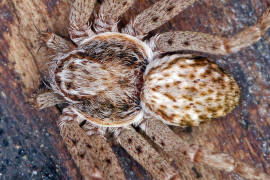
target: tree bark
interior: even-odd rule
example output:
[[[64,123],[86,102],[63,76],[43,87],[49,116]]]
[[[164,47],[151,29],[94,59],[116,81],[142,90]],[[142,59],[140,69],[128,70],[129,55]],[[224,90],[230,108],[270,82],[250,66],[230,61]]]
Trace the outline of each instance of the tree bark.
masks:
[[[41,80],[46,69],[48,60],[48,51],[39,41],[39,31],[46,31],[53,32],[68,39],[67,31],[69,7],[72,2],[68,0],[38,0],[32,1],[10,0],[1,0],[0,5],[0,179],[81,179],[79,172],[65,147],[56,124],[60,111],[56,108],[51,108],[39,111],[31,107],[27,102],[34,91],[40,88]],[[204,146],[213,151],[228,153],[236,159],[240,159],[249,164],[263,169],[266,173],[270,174],[270,157],[269,153],[270,135],[270,78],[269,33],[266,33],[259,42],[235,54],[225,57],[212,56],[205,54],[198,54],[208,57],[234,76],[242,90],[240,105],[231,113],[225,117],[204,124],[199,127],[185,129],[173,127],[173,130],[188,142]],[[228,0],[224,1],[208,0],[201,0],[161,27],[151,33],[151,35],[163,32],[177,30],[185,30],[201,32],[228,37],[240,31],[245,27],[253,25],[270,4],[270,0]],[[236,174],[223,172],[207,167],[193,164],[183,159],[179,171],[184,179],[238,179]],[[114,149],[129,179],[151,179],[151,175],[146,172],[119,146],[115,145]],[[122,18],[119,25],[123,26],[137,14],[158,0],[138,0]]]

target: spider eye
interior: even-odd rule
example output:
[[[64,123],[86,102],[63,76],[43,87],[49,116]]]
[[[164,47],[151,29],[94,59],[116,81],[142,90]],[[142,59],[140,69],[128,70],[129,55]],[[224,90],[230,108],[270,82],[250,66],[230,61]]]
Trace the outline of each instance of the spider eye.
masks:
[[[67,89],[71,89],[72,85],[72,84],[73,83],[69,82],[65,84],[67,88]]]
[[[69,65],[68,68],[69,70],[73,70],[74,68],[74,66],[73,65]]]
[[[136,57],[132,56],[131,58],[133,62],[139,61],[138,60]]]

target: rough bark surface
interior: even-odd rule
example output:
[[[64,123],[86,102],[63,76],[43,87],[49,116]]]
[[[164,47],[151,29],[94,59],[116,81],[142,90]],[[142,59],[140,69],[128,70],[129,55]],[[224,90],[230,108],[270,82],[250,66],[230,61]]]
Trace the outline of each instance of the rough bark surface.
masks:
[[[55,121],[61,112],[56,107],[38,111],[30,106],[27,102],[33,91],[39,88],[42,76],[48,60],[47,49],[42,47],[39,51],[41,45],[38,39],[38,30],[54,32],[64,37],[68,37],[67,32],[68,16],[71,0],[38,0],[34,1],[14,0],[0,0],[0,7],[0,179],[81,179],[79,172],[66,149],[60,135]],[[242,89],[241,101],[239,106],[231,113],[225,117],[202,125],[200,127],[183,129],[179,128],[172,129],[188,142],[202,145],[213,151],[228,153],[234,157],[252,165],[263,169],[266,173],[270,174],[270,83],[270,40],[268,31],[258,43],[235,54],[225,57],[220,57],[204,55],[215,61],[224,69],[233,75]],[[151,33],[153,35],[157,33],[176,30],[183,30],[198,31],[228,37],[238,32],[245,27],[254,24],[270,4],[270,0],[225,0],[221,1],[211,0],[202,0],[177,16],[168,23]],[[241,179],[236,174],[223,172],[210,168],[192,164],[183,159],[179,171],[184,179]],[[129,179],[151,179],[151,175],[147,173],[122,149],[118,146],[113,147]],[[137,0],[130,10],[123,17],[119,25],[123,26],[137,14],[155,2],[154,0]]]

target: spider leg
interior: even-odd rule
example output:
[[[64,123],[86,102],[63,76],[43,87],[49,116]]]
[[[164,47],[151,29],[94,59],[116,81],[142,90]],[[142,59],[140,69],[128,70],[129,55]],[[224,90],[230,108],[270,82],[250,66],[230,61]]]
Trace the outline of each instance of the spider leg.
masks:
[[[74,46],[71,42],[53,33],[45,33],[42,35],[42,39],[44,43],[45,42],[47,47],[57,52],[66,52],[72,49]]]
[[[197,32],[181,31],[177,31],[179,32],[168,32],[155,36],[150,39],[151,44],[155,44],[154,45],[153,47],[154,51],[165,52],[169,52],[185,50],[189,50],[203,52],[211,54],[224,55],[229,54],[228,49],[226,49],[225,42],[225,38],[215,36],[208,34]]]
[[[128,24],[123,31],[124,32],[134,36],[136,36],[141,39],[148,33],[153,30],[157,28],[168,21],[174,17],[189,6],[195,3],[198,0],[161,0],[156,3],[138,15],[137,15],[135,19]]]
[[[118,18],[130,8],[134,2],[134,0],[107,0],[102,3],[98,14],[96,18],[95,19],[94,27],[96,31],[100,33],[103,32],[118,32],[117,24],[118,22]]]
[[[35,96],[30,100],[34,105],[36,107],[39,109],[42,109],[54,106],[58,104],[64,103],[65,101],[62,97],[55,93],[51,91],[46,91],[48,92],[43,92],[38,94]]]
[[[88,23],[89,18],[93,11],[96,0],[75,0],[71,7],[69,18],[69,31],[70,37],[72,40],[74,42],[79,45],[80,43],[83,39],[88,37],[94,35],[94,33],[91,29],[89,24]]]
[[[40,42],[41,46],[38,48],[40,48],[44,45],[48,48],[58,53],[63,53],[68,51],[72,49],[73,49],[74,45],[69,41],[63,38],[62,37],[50,32],[40,32],[39,30],[38,34],[39,33],[38,39]]]
[[[162,179],[171,180],[174,178],[179,179],[178,175],[174,168],[151,146],[140,134],[135,131],[133,127],[127,125],[123,128],[115,127],[107,127],[95,125],[96,121],[92,119],[95,119],[87,115],[87,121],[84,126],[83,126],[85,130],[89,135],[93,134],[93,129],[97,128],[96,129],[99,133],[104,134],[108,131],[113,132],[114,135],[119,144],[139,163],[157,179]],[[77,112],[80,117],[84,117],[84,115]]]
[[[102,172],[102,179],[109,179],[107,180],[115,179],[119,180],[126,179],[116,157],[111,148],[109,144],[101,133],[103,130],[91,125],[90,123],[73,112],[72,108],[68,107],[64,109],[64,110],[59,123],[61,134],[75,162],[81,171],[84,176],[88,178],[87,174],[92,172],[84,172],[85,168],[85,163],[89,162],[88,167],[88,171],[94,168],[92,167],[98,168],[99,172]],[[66,133],[64,127],[71,127]],[[89,158],[84,160],[84,157]],[[93,162],[95,163],[93,167]]]
[[[241,32],[229,38],[220,37],[208,34],[196,32],[183,31],[173,32],[169,32],[163,33],[154,37],[150,40],[152,45],[153,43],[155,47],[155,50],[163,52],[167,52],[187,50],[197,51],[211,54],[220,55],[226,55],[237,52],[243,48],[247,47],[258,41],[264,34],[270,26],[270,8],[266,10],[266,11],[257,23],[253,26],[249,27],[245,29]]]
[[[138,133],[132,128],[124,128],[117,137],[117,139],[121,146],[138,162],[149,172],[152,174],[155,179],[173,180],[179,179],[179,176],[174,169],[167,161],[163,159],[157,151]]]
[[[153,141],[169,155],[171,155],[176,161],[179,157],[183,156],[187,158],[193,162],[198,163],[204,164],[209,166],[230,172],[234,171],[240,175],[248,179],[257,179],[264,180],[269,179],[269,176],[262,172],[248,165],[241,162],[237,161],[227,154],[219,153],[214,153],[210,151],[205,150],[204,148],[194,144],[189,144],[184,141],[178,136],[165,124],[158,120],[148,119],[142,123],[140,127]]]
[[[97,165],[93,158],[91,150],[92,145],[92,141],[90,140],[86,134],[74,120],[73,114],[67,112],[62,114],[59,119],[60,123],[60,130],[61,136],[62,136],[67,148],[76,164],[80,170],[81,173],[85,179],[103,179],[103,175],[101,172],[103,171]],[[65,110],[63,111],[67,110],[69,109],[63,109]]]

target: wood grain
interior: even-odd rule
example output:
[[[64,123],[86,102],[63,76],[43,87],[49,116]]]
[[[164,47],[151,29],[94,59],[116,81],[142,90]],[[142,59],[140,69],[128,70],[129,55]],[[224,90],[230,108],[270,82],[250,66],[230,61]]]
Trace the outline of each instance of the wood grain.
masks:
[[[34,1],[12,0],[13,1],[4,0],[0,2],[0,179],[82,179],[65,147],[60,136],[59,131],[55,122],[60,113],[58,109],[54,108],[38,111],[27,104],[28,99],[35,90],[40,87],[48,59],[48,50],[40,45],[38,31],[50,31],[62,36],[68,38],[67,32],[68,16],[71,0],[38,0]],[[174,131],[187,141],[201,145],[218,152],[226,152],[234,157],[259,168],[270,174],[270,153],[269,149],[270,139],[270,70],[270,57],[269,53],[270,45],[269,30],[260,41],[236,54],[225,57],[210,56],[206,54],[201,54],[216,62],[224,69],[233,75],[242,89],[241,102],[239,106],[226,117],[204,124],[197,128],[182,129],[173,127]],[[211,0],[201,0],[177,16],[169,22],[151,33],[151,35],[163,32],[177,30],[187,30],[208,33],[228,37],[240,31],[245,27],[254,24],[270,4],[270,0],[225,0],[221,1]],[[226,179],[235,180],[240,178],[235,174],[222,172],[210,168],[192,164],[183,159],[179,170],[183,179]],[[121,163],[125,170],[126,176],[130,179],[151,179],[151,175],[147,173],[122,149],[118,146],[114,146],[114,150],[118,156]],[[137,0],[130,10],[123,16],[119,26],[124,25],[137,14],[155,2],[154,0]]]

